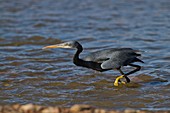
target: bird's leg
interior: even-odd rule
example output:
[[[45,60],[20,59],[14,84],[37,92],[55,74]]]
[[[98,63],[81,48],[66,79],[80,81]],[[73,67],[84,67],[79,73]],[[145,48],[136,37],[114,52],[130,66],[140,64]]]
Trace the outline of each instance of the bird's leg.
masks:
[[[125,74],[123,72],[119,67],[118,69],[119,71],[122,75],[116,78],[115,83],[114,81],[114,86],[118,86],[118,82],[120,82],[124,84],[127,84],[125,82],[121,82],[120,79],[125,77],[125,78],[128,84],[130,81],[130,80],[127,76],[136,72],[140,70],[141,68],[141,66],[133,64],[129,64],[129,66],[135,67],[137,68]]]
[[[128,75],[124,74],[122,70],[120,68],[119,71],[122,75],[124,75],[125,78],[128,84],[130,81],[130,79],[126,76]]]
[[[114,83],[114,86],[118,86],[119,83],[117,82],[121,82],[123,84],[127,84],[125,82],[121,81],[120,80],[120,79],[125,77],[125,78],[128,84],[130,81],[130,80],[123,72],[120,68],[117,68],[117,71],[118,69],[121,74],[121,76],[117,77]]]
[[[141,66],[133,64],[129,64],[129,66],[136,67],[136,69],[131,71],[124,75],[126,75],[127,76],[136,72],[140,70],[141,68]]]

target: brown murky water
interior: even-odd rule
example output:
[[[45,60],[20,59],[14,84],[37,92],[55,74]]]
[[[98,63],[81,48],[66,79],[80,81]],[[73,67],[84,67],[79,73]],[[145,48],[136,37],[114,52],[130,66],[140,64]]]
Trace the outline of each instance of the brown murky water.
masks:
[[[88,104],[104,108],[115,109],[135,108],[139,109],[168,110],[170,109],[170,39],[170,0],[133,0],[129,1],[125,0],[101,0],[97,1],[93,0],[59,0],[61,1],[53,0],[16,0],[0,0],[0,7],[0,75],[0,104],[8,104],[19,103],[23,104],[30,103],[45,105],[56,105],[69,106],[75,104]],[[113,81],[119,73],[116,71],[110,71],[102,73],[97,72],[84,68],[75,66],[72,62],[72,58],[75,51],[64,49],[44,50],[40,49],[44,46],[69,40],[78,40],[83,46],[85,48],[82,56],[88,53],[99,49],[117,47],[129,47],[145,51],[142,58],[145,64],[142,64],[142,70],[130,76],[132,82],[126,86],[113,87]],[[129,71],[131,68],[124,68],[125,71]]]

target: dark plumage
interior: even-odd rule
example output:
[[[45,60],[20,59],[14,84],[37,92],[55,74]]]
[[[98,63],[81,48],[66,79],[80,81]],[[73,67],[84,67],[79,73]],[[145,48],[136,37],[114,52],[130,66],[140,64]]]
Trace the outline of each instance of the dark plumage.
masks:
[[[138,52],[130,48],[113,48],[111,49],[107,49],[94,52],[90,54],[84,58],[82,58],[86,61],[91,61],[101,63],[102,70],[103,69],[108,69],[119,68],[121,66],[126,66],[131,63],[136,62],[142,62],[143,64],[143,61],[142,61],[136,57],[141,56],[141,55],[135,52]]]
[[[120,83],[120,79],[124,77],[126,78],[127,82],[130,82],[130,79],[126,76],[140,70],[141,67],[137,65],[131,63],[138,62],[145,63],[137,57],[142,55],[138,53],[139,52],[130,48],[115,48],[102,50],[91,53],[87,56],[82,59],[79,58],[80,53],[83,51],[83,47],[82,46],[79,42],[75,41],[72,41],[64,43],[55,45],[54,45],[44,47],[43,49],[54,48],[76,48],[77,50],[73,58],[73,62],[75,65],[84,67],[99,71],[101,71],[101,72],[113,69],[117,69],[123,76],[121,76],[118,78],[116,80],[114,85],[117,86],[118,84],[117,82],[119,81]],[[124,74],[121,69],[122,66],[126,66],[128,65],[134,67],[136,67],[136,69],[128,73]]]

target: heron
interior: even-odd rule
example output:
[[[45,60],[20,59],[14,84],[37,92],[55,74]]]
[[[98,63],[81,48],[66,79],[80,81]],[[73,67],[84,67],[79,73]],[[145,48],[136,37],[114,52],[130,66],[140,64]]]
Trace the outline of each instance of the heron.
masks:
[[[43,47],[42,49],[61,48],[72,48],[77,49],[76,53],[74,55],[73,59],[73,63],[78,66],[89,68],[94,70],[102,72],[115,69],[119,71],[121,75],[116,78],[114,82],[114,86],[118,86],[121,84],[126,84],[130,82],[130,80],[128,77],[128,75],[132,74],[140,70],[141,68],[142,67],[133,63],[135,62],[139,62],[144,63],[143,61],[136,57],[142,56],[140,52],[131,48],[113,48],[101,50],[99,50],[95,52],[90,53],[86,56],[84,58],[80,58],[80,54],[83,50],[83,48],[81,44],[77,41],[67,41],[69,42],[64,42],[59,44],[51,45]],[[130,66],[136,68],[131,71],[126,73],[123,72],[122,69],[123,66]],[[123,78],[125,78],[126,82],[121,80]]]

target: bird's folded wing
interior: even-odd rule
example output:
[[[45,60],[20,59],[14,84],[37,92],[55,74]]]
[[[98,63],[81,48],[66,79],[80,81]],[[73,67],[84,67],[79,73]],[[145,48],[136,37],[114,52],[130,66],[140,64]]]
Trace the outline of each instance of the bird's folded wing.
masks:
[[[101,68],[104,69],[118,68],[122,65],[122,62],[117,59],[110,59],[106,61],[105,61],[101,64]]]

